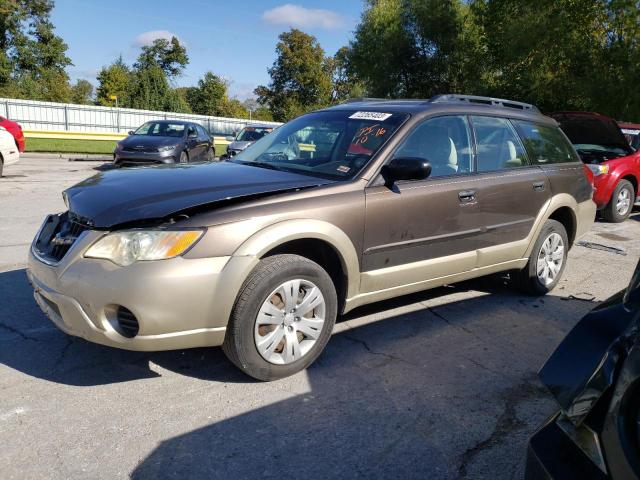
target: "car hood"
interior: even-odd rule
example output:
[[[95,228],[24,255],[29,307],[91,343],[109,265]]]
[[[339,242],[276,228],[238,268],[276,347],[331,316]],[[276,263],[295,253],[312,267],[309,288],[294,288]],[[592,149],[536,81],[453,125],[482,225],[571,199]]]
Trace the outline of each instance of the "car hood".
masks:
[[[245,149],[254,142],[246,141],[233,141],[228,145],[228,149],[237,150],[243,150]]]
[[[539,372],[539,377],[561,406],[563,413],[575,424],[581,423],[596,404],[597,400],[613,385],[620,370],[620,366],[639,337],[640,291],[640,262],[628,288],[616,294],[598,306],[579,321],[553,353]]]
[[[594,144],[621,148],[627,152],[632,153],[630,146],[620,128],[618,124],[613,119],[599,114],[586,112],[562,112],[549,115],[558,122],[562,130],[573,144]]]
[[[176,145],[182,142],[182,137],[167,137],[159,136],[137,135],[130,135],[119,142],[121,146],[134,147],[132,148],[141,147],[139,148],[169,146]]]
[[[137,221],[147,223],[166,219],[172,215],[195,208],[244,197],[268,194],[328,184],[335,181],[286,172],[226,162],[198,165],[166,165],[154,167],[123,170],[113,170],[97,174],[70,188],[64,192],[70,212],[92,227],[98,229],[106,229]]]

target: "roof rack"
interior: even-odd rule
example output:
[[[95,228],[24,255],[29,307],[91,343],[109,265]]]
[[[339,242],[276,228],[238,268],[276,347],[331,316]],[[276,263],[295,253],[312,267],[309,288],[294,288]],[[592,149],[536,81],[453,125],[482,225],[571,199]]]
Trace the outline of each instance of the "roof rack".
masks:
[[[541,112],[536,106],[527,103],[497,98],[471,95],[449,94],[433,96],[429,101],[431,103],[445,103],[462,102],[493,106],[538,112]]]

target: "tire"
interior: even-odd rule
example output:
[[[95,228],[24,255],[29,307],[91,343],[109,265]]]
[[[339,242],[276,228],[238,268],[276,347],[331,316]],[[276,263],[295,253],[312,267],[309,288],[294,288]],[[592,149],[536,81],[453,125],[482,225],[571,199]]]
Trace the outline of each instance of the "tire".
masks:
[[[2,157],[0,154],[0,178],[2,178],[3,174],[3,172],[4,162]]]
[[[206,154],[206,161],[209,162],[213,162],[215,159],[215,151],[213,147],[208,147]]]
[[[182,164],[190,163],[189,162],[189,155],[186,151],[182,151],[179,158],[179,163]]]
[[[619,181],[614,190],[610,201],[603,211],[602,216],[607,222],[618,223],[625,221],[631,213],[635,200],[635,191],[633,185],[627,180],[624,179]]]
[[[535,296],[545,295],[557,285],[562,276],[566,263],[569,244],[566,229],[560,222],[549,219],[544,224],[533,248],[527,264],[523,269],[512,273],[511,277],[516,287],[525,293]],[[562,251],[559,264],[552,254],[559,252],[554,246],[557,239],[561,240],[558,246],[562,247]],[[539,276],[539,260],[541,263],[540,267],[544,267]],[[550,262],[557,266],[551,268]],[[544,266],[541,260],[545,260]],[[551,277],[555,270],[555,276]]]
[[[240,289],[230,318],[222,348],[229,360],[247,375],[262,381],[270,381],[289,376],[307,368],[322,352],[331,336],[337,313],[337,297],[335,287],[328,273],[313,261],[297,255],[283,254],[262,259]],[[284,285],[298,286],[296,294],[290,297],[293,303],[286,303],[283,295],[279,293]],[[295,317],[295,308],[303,307],[305,300],[315,305],[308,313],[302,313],[301,318]],[[301,329],[310,331],[309,324],[314,326],[313,337],[308,337]],[[296,307],[285,316],[284,308],[292,305]],[[258,320],[268,318],[268,325]],[[298,345],[297,359],[293,345]],[[325,322],[320,325],[318,319],[323,317]],[[257,344],[262,339],[262,350]],[[268,312],[259,316],[261,310]]]

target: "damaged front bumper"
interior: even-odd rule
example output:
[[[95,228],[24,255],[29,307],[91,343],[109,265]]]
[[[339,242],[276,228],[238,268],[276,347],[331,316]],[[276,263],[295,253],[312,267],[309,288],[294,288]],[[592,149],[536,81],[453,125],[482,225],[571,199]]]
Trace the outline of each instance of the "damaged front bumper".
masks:
[[[222,345],[229,316],[241,277],[252,265],[253,257],[223,257],[192,259],[178,257],[166,260],[138,262],[123,268],[107,260],[84,258],[83,253],[106,232],[87,230],[80,235],[75,243],[59,262],[51,262],[39,255],[33,244],[28,261],[28,277],[33,286],[36,302],[58,328],[67,333],[100,344],[130,350],[151,351]],[[131,330],[124,330],[133,322],[137,322],[137,332],[132,337]],[[123,308],[130,313],[127,318],[122,318]]]

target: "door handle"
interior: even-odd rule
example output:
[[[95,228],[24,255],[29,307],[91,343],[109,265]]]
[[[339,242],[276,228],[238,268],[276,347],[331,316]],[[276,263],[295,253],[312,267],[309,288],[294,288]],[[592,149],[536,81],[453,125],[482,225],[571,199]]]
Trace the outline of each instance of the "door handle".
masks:
[[[458,197],[461,203],[465,204],[474,202],[476,199],[475,194],[477,193],[473,190],[466,190],[458,193]]]
[[[544,191],[545,189],[545,182],[543,181],[539,181],[541,182],[535,182],[532,184],[534,192],[535,191]]]

